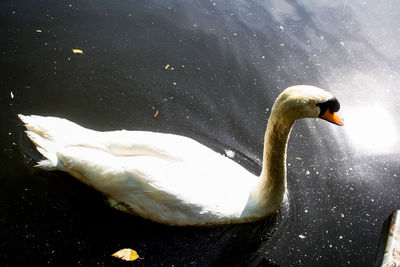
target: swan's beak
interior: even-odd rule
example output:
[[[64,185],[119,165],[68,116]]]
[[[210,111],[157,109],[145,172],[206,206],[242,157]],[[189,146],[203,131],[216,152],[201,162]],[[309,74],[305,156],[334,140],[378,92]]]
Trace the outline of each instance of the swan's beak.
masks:
[[[344,125],[344,120],[335,112],[332,113],[329,109],[327,109],[324,114],[320,116],[321,118],[337,125],[342,126]]]

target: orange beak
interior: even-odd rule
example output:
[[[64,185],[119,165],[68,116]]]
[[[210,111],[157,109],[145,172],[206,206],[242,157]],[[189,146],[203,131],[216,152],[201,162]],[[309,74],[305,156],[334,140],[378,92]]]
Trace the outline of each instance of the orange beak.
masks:
[[[344,122],[342,118],[335,112],[331,113],[329,109],[328,108],[322,116],[320,116],[321,118],[326,120],[337,125],[342,126],[344,125]]]

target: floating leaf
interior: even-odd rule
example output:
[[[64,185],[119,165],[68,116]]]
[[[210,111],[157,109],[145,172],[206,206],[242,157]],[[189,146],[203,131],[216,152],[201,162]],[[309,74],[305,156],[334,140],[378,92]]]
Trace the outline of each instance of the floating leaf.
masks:
[[[138,259],[142,259],[144,258],[140,258],[138,254],[135,250],[129,249],[123,249],[111,255],[114,257],[119,258],[126,261],[134,261]]]
[[[72,49],[72,52],[75,54],[83,54],[83,51],[80,49]]]

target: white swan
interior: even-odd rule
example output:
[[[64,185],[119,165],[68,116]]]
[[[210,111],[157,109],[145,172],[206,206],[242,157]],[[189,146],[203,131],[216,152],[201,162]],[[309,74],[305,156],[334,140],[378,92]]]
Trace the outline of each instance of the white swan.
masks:
[[[343,122],[336,112],[339,110],[339,102],[328,92],[312,86],[299,85],[288,88],[279,95],[272,109],[265,134],[262,172],[259,177],[252,174],[235,162],[224,156],[189,138],[176,135],[142,131],[121,131],[99,132],[87,129],[65,119],[53,117],[29,116],[18,115],[28,129],[26,133],[46,159],[37,164],[43,169],[66,171],[81,181],[95,188],[107,196],[111,205],[118,209],[144,217],[157,222],[173,225],[196,225],[249,222],[254,221],[275,213],[284,199],[286,190],[286,150],[288,138],[295,120],[302,118],[321,118],[342,126]]]

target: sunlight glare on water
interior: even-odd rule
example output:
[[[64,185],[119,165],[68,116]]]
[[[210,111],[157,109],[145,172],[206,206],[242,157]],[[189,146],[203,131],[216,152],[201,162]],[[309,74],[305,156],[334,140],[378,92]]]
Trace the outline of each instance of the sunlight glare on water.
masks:
[[[390,112],[380,105],[375,105],[370,107],[356,108],[347,111],[345,115],[345,128],[348,136],[356,147],[377,153],[388,153],[398,151],[397,145],[398,139],[395,126]]]

